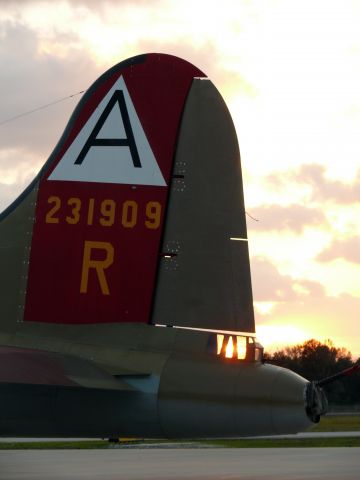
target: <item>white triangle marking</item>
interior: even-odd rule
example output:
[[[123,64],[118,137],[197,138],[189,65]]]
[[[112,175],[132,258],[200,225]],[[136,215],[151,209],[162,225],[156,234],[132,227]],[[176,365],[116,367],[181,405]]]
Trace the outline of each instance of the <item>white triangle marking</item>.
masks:
[[[120,110],[118,104],[115,104],[110,113],[108,117],[101,128],[96,138],[101,139],[110,139],[108,138],[117,139],[122,139],[126,138],[126,134]]]
[[[142,126],[122,76],[121,76],[98,105],[47,180],[125,184],[167,186]],[[75,164],[84,146],[94,129],[100,117],[116,90],[122,90],[124,97],[127,111],[140,161],[142,167],[135,167],[129,146],[91,146],[80,164]],[[125,139],[126,135],[123,121],[118,103],[116,102],[97,135],[95,139]]]

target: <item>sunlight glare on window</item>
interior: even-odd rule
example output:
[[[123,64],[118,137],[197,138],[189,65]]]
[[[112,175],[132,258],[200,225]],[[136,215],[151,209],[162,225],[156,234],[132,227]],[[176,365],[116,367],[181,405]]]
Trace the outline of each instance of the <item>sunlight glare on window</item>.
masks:
[[[228,358],[233,358],[234,354],[234,344],[232,336],[230,336],[228,340],[228,341],[225,352],[225,357]]]
[[[237,341],[237,358],[242,360],[246,358],[247,345],[246,344],[246,337],[238,336],[236,337]]]
[[[222,350],[224,339],[224,335],[221,334],[217,334],[217,355],[220,355]]]
[[[248,344],[254,346],[254,338],[249,337],[234,335],[216,334],[216,349],[217,355],[228,359],[245,360],[247,359],[248,348]]]

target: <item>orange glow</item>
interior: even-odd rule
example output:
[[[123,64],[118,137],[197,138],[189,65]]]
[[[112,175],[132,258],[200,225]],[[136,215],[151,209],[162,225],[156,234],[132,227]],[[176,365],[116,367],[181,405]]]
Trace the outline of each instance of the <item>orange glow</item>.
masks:
[[[225,353],[225,357],[228,358],[233,358],[234,354],[234,345],[232,336],[230,336],[226,347]]]
[[[278,349],[284,348],[284,346],[289,346],[302,343],[310,338],[316,338],[316,333],[309,329],[309,330],[302,329],[293,325],[285,324],[280,325],[261,325],[257,326],[257,337],[263,346],[270,351],[274,351]]]
[[[217,334],[217,355],[220,355],[221,353],[224,340],[224,335],[220,334]]]
[[[237,336],[237,358],[241,360],[244,360],[246,357],[247,347],[246,343],[246,339],[245,337]]]
[[[217,355],[220,355],[226,358],[235,358],[239,360],[245,360],[247,355],[247,342],[252,343],[254,342],[252,338],[248,338],[244,336],[231,335],[229,336],[221,334],[217,334]]]

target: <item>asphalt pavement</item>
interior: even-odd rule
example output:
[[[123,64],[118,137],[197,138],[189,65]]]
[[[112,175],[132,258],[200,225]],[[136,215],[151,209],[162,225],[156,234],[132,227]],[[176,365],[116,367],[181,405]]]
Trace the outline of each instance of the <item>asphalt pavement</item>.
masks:
[[[335,448],[233,449],[222,448],[198,449],[117,449],[107,450],[22,450],[0,451],[0,480],[67,480],[71,479],[82,480],[119,480],[123,479],[130,480],[181,480],[223,480],[227,479],[258,480],[360,480],[360,448]]]

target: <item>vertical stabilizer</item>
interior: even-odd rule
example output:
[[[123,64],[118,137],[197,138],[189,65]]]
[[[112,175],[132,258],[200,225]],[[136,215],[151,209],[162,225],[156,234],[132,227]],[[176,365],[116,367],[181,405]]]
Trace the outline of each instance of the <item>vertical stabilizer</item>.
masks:
[[[250,332],[255,332],[246,224],[239,149],[236,134],[231,117],[223,99],[209,79],[194,79],[187,99],[180,129],[164,235],[153,319],[154,323],[191,327]]]
[[[165,54],[145,54],[119,63],[102,75],[86,92],[76,108],[59,142],[38,176],[24,194],[0,216],[0,257],[1,277],[0,328],[12,331],[19,329],[30,331],[33,324],[50,325],[130,323],[163,324],[222,330],[254,331],[249,264],[239,151],[233,123],[223,100],[213,85],[199,69],[184,60]]]

